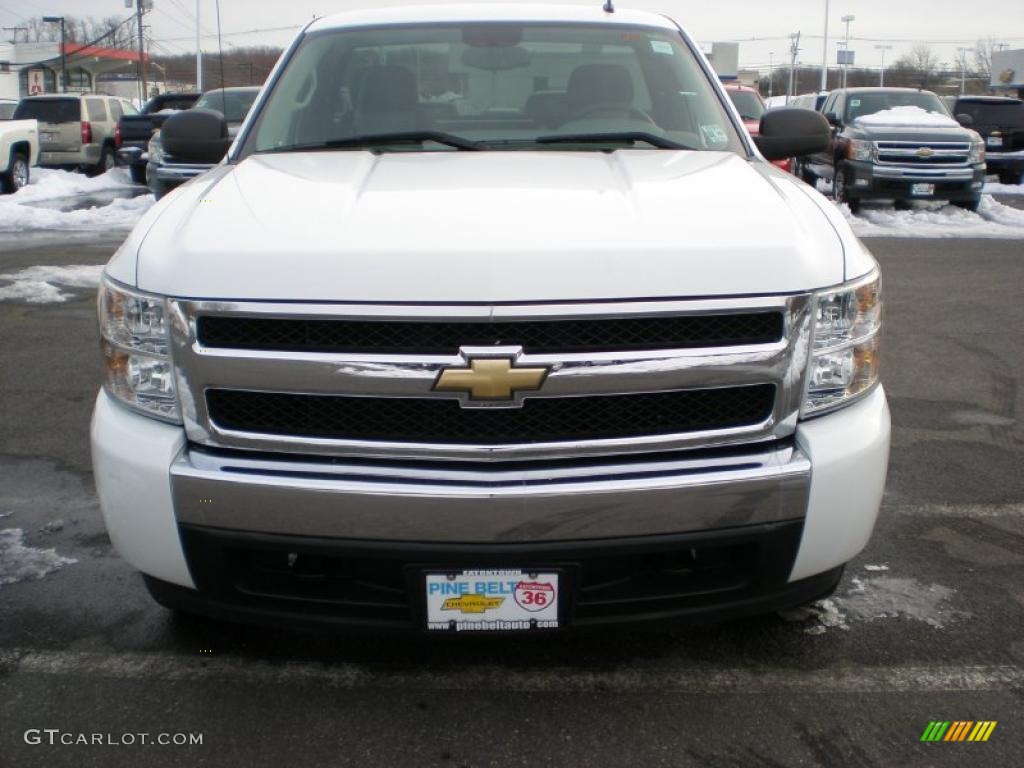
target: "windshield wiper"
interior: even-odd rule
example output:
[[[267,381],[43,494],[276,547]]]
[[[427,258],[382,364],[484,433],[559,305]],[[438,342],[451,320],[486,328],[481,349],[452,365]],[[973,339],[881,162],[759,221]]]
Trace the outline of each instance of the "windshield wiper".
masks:
[[[642,142],[660,149],[692,150],[694,148],[652,133],[642,132],[611,132],[607,133],[565,134],[557,134],[541,136],[535,139],[535,143],[542,144],[580,143],[585,144],[606,144],[623,143],[634,144]]]
[[[480,151],[485,148],[476,142],[465,138],[439,131],[409,131],[391,133],[362,135],[320,142],[294,145],[263,150],[262,152],[292,152],[355,148],[372,148],[380,146],[432,142],[467,151]]]

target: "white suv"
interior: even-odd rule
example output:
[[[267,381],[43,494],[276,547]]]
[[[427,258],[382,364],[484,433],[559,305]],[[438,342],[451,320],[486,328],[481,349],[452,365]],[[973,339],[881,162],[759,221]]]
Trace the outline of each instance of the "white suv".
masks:
[[[241,620],[440,632],[537,632],[628,623],[719,618],[794,605],[829,593],[872,533],[886,477],[891,421],[879,379],[881,299],[878,265],[831,203],[767,161],[821,150],[830,136],[824,117],[806,110],[776,110],[764,116],[755,145],[693,39],[665,16],[594,7],[490,5],[365,10],[313,21],[283,57],[221,164],[172,192],[149,212],[106,268],[99,302],[106,377],[91,426],[95,476],[111,540],[165,606]],[[194,109],[169,117],[161,131],[166,150],[186,160],[219,159],[230,140],[222,114]]]

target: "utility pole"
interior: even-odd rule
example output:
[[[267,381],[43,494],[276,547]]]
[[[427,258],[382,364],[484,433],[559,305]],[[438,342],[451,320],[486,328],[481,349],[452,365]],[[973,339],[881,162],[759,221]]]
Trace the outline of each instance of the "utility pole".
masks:
[[[144,0],[136,0],[136,5],[138,36],[139,66],[140,88],[140,103],[144,105],[148,98],[148,90],[146,78],[144,38],[143,22],[144,4]]]
[[[850,58],[849,41],[849,35],[850,25],[855,19],[855,15],[844,15],[841,20],[845,25],[844,59],[842,81],[842,86],[845,90],[847,86],[847,82]]]
[[[61,42],[62,92],[66,94],[67,90],[66,46],[65,17],[46,16],[41,19],[46,23],[59,23],[61,32]]]
[[[802,32],[798,32],[790,35],[791,41],[791,45],[790,52],[791,56],[788,87],[787,92],[786,104],[788,105],[794,94],[794,76],[797,59],[800,49],[799,44]]]
[[[829,43],[828,34],[829,24],[830,2],[826,0],[825,7],[825,19],[822,68],[820,90],[824,91],[828,89],[827,82],[828,63],[829,49]]]
[[[881,51],[881,65],[880,72],[879,87],[884,87],[885,69],[885,59],[886,51],[890,50],[894,47],[891,45],[874,45],[875,49]]]
[[[197,70],[196,85],[197,92],[202,93],[203,87],[202,56],[200,26],[200,0],[196,0],[196,66]]]
[[[18,31],[26,33],[26,43],[27,41],[27,37],[28,27],[1,27],[2,31],[10,31],[12,34],[10,42],[13,44],[17,43],[17,35]]]

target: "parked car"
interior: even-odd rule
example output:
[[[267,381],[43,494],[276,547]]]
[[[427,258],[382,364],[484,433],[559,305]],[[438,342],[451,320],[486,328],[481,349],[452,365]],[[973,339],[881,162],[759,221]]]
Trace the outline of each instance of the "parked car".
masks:
[[[736,108],[745,126],[752,136],[758,136],[761,119],[766,110],[765,102],[757,89],[738,83],[730,82],[724,84],[725,91]],[[790,159],[775,161],[774,164],[784,170],[789,170]]]
[[[809,109],[815,111],[820,111],[824,103],[830,92],[828,91],[823,91],[816,93],[803,94],[796,96],[790,100],[789,106],[798,108]]]
[[[30,168],[37,163],[39,152],[38,127],[36,120],[6,120],[0,124],[0,193],[7,194],[15,193],[30,182]]]
[[[978,132],[986,142],[986,165],[989,174],[997,174],[1002,184],[1024,184],[1024,103],[1021,99],[990,96],[961,96],[948,98],[947,103],[952,114],[966,126]]]
[[[156,131],[160,128],[167,117],[175,112],[191,108],[200,97],[200,93],[166,93],[154,97],[145,104],[139,114],[122,116],[117,126],[116,140],[118,164],[129,168],[132,179],[135,183],[146,184],[146,169],[148,162],[148,145]]]
[[[18,102],[17,100],[0,99],[0,121],[7,121],[13,119],[15,109],[16,109]]]
[[[130,101],[116,97],[93,94],[64,94],[26,97],[20,101],[15,113],[15,119],[36,119],[39,123],[41,149],[39,166],[84,171],[94,175],[103,173],[115,167],[116,126],[122,115],[137,113],[137,109]]]
[[[146,177],[151,190],[158,200],[173,189],[205,172],[221,159],[208,158],[205,162],[183,162],[165,149],[159,131],[154,134],[149,144]],[[209,91],[196,101],[193,108],[216,111],[224,116],[227,128],[227,137],[233,138],[237,133],[260,91],[260,87],[238,87]]]
[[[223,619],[440,633],[549,631],[645,622],[713,620],[805,603],[830,592],[871,534],[883,492],[891,423],[879,377],[881,300],[878,264],[833,206],[766,162],[822,149],[831,135],[823,115],[791,108],[765,113],[756,139],[748,135],[695,41],[668,17],[622,9],[607,14],[598,4],[371,7],[313,21],[304,28],[220,165],[155,204],[104,269],[99,306],[105,376],[91,430],[94,475],[111,540],[162,604]],[[192,163],[223,154],[229,126],[220,112],[195,108],[170,117],[162,128],[166,153]],[[531,88],[557,104],[530,117]],[[458,110],[437,109],[437,94],[462,93]]]
[[[913,200],[946,200],[960,207],[975,211],[979,205],[986,172],[984,143],[979,134],[958,124],[937,95],[931,92],[896,88],[853,88],[832,91],[821,109],[833,126],[833,139],[828,149],[806,158],[799,164],[798,173],[811,185],[821,178],[832,180],[834,198],[856,211],[865,199],[892,199],[902,206]]]

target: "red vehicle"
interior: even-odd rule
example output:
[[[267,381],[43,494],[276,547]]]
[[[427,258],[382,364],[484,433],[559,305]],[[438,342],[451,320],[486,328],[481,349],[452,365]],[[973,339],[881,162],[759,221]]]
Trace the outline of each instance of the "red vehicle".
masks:
[[[757,89],[735,82],[724,83],[725,89],[740,115],[746,128],[752,136],[758,136],[761,117],[766,110],[764,101]],[[772,162],[775,165],[785,171],[790,171],[790,160],[781,160]]]

